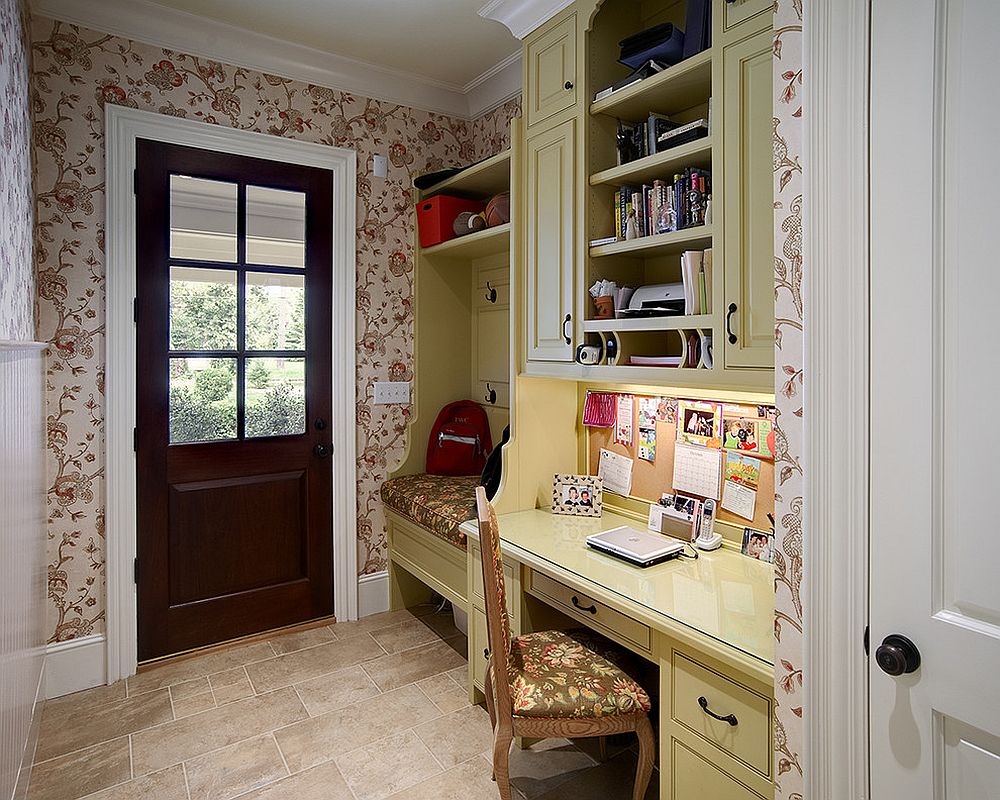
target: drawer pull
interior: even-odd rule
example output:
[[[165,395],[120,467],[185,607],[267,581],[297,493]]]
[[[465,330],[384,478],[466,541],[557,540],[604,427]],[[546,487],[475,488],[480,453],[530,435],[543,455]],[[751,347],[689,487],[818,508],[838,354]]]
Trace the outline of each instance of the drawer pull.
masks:
[[[588,613],[596,615],[598,610],[596,605],[591,605],[587,607],[582,606],[577,596],[573,595],[571,599],[573,606],[580,610],[584,611]]]
[[[731,713],[725,716],[721,716],[713,712],[708,706],[709,705],[708,700],[703,696],[699,696],[698,702],[703,711],[708,715],[717,720],[725,722],[734,727],[738,725],[738,721],[735,715]]]

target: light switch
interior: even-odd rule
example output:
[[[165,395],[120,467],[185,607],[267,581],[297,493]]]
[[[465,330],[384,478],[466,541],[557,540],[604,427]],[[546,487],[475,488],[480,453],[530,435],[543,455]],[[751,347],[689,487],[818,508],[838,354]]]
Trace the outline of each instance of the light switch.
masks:
[[[408,404],[410,401],[410,386],[409,382],[376,381],[374,385],[374,404]]]
[[[383,155],[373,155],[373,176],[383,178],[387,177],[387,170],[388,166],[387,161],[387,157]]]

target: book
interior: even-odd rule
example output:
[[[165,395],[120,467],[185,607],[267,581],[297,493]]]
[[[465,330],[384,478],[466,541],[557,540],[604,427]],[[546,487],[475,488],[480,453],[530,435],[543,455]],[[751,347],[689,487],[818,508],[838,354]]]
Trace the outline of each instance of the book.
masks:
[[[706,297],[706,304],[704,308],[704,313],[712,313],[712,288],[713,284],[712,267],[712,255],[713,251],[710,247],[703,252],[703,269],[705,277]]]
[[[651,59],[641,64],[626,76],[620,79],[608,87],[595,93],[594,102],[601,100],[631,85],[654,75],[666,69],[666,65]]]
[[[702,251],[688,250],[681,254],[681,273],[685,299],[685,315],[696,315],[701,313],[701,291],[699,287],[699,275],[701,271],[703,255]]]
[[[705,119],[700,119],[693,122],[673,127],[658,134],[653,152],[660,152],[709,136],[709,122]]]
[[[618,239],[617,234],[616,236],[612,236],[595,239],[591,240],[589,244],[591,247],[595,247],[616,242]]]
[[[678,127],[680,123],[675,122],[665,115],[651,112],[646,122],[646,155],[654,154],[658,152],[657,146],[660,136]]]

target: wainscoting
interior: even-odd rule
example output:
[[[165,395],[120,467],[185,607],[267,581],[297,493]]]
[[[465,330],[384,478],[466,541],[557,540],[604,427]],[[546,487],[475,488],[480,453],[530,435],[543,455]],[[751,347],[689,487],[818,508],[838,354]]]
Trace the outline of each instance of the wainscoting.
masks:
[[[34,711],[41,692],[44,658],[45,543],[45,478],[44,471],[45,437],[43,413],[44,344],[0,342],[0,703],[0,799],[20,795],[26,788],[27,767],[31,764],[36,731]]]

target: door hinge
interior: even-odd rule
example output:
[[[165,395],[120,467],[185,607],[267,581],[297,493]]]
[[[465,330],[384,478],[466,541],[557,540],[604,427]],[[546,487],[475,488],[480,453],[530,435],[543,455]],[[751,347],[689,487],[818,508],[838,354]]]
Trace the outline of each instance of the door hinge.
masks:
[[[133,298],[133,323],[137,323],[138,318],[137,303],[137,298]]]
[[[863,641],[864,651],[866,656],[868,656],[870,648],[869,645],[869,627],[867,624],[864,631]]]
[[[136,453],[138,449],[138,435],[137,428],[133,427],[133,449]]]
[[[139,565],[138,558],[135,558],[133,564],[133,572],[134,584],[138,585],[139,579]]]
[[[138,188],[139,184],[138,174],[138,170],[134,168],[133,173],[133,193],[137,196],[139,192]]]

